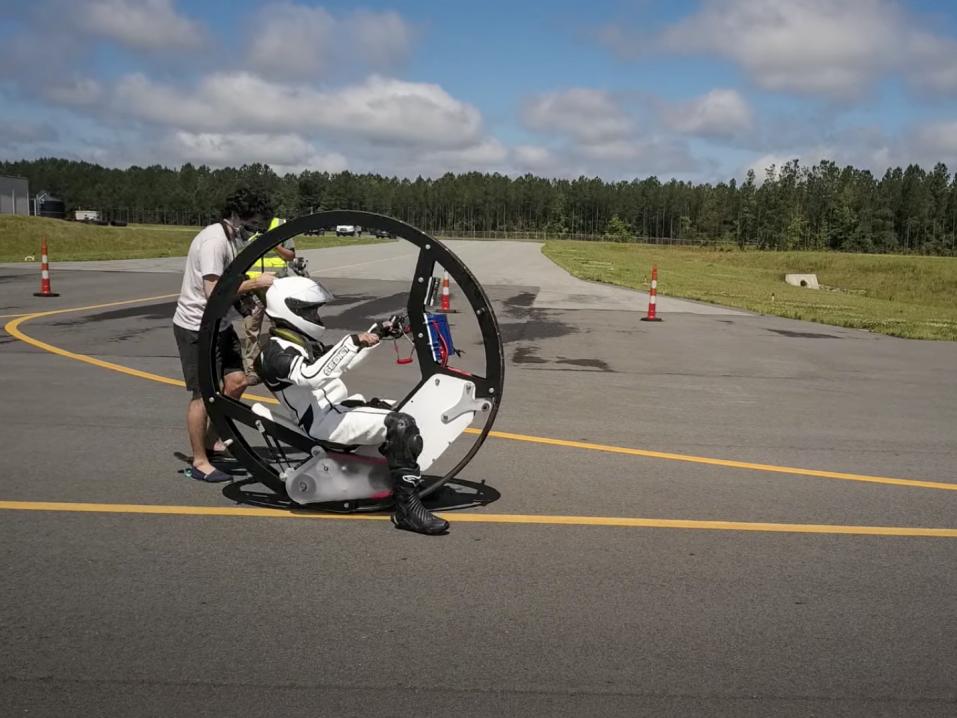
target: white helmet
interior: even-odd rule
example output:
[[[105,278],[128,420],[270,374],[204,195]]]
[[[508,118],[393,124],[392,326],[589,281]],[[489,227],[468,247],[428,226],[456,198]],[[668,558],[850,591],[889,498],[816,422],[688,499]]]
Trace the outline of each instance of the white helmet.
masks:
[[[276,278],[266,293],[266,314],[274,320],[291,326],[317,341],[325,329],[318,312],[319,308],[334,298],[331,292],[314,279],[298,276]]]

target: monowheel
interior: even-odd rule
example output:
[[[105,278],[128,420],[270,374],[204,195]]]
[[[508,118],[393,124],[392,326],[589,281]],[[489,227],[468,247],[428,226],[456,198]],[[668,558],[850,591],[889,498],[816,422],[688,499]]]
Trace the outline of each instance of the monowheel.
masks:
[[[199,384],[209,417],[234,458],[251,477],[282,498],[335,511],[377,510],[390,504],[390,493],[381,489],[385,462],[373,452],[323,443],[307,435],[290,415],[284,413],[264,388],[255,396],[248,393],[238,400],[224,395],[216,370],[214,337],[231,315],[238,288],[257,261],[280,243],[295,237],[335,232],[336,227],[348,226],[396,240],[380,245],[387,256],[358,264],[390,263],[390,282],[362,281],[362,292],[349,292],[350,281],[341,275],[327,280],[348,290],[340,298],[344,314],[327,324],[333,329],[364,330],[354,322],[374,322],[396,312],[406,316],[405,335],[393,343],[394,355],[381,349],[374,376],[349,378],[350,388],[366,391],[365,380],[375,384],[371,391],[388,395],[395,409],[414,415],[426,444],[420,462],[426,480],[420,496],[427,497],[458,475],[477,454],[492,428],[503,398],[504,352],[498,323],[489,296],[466,265],[445,244],[410,225],[380,214],[337,209],[294,218],[252,240],[225,270],[207,303],[199,335],[200,368]],[[310,273],[326,282],[323,266],[310,267]],[[455,310],[448,309],[448,286],[454,286]],[[386,297],[370,295],[371,290],[380,290]],[[395,278],[408,270],[406,279]],[[336,481],[324,481],[332,473]]]

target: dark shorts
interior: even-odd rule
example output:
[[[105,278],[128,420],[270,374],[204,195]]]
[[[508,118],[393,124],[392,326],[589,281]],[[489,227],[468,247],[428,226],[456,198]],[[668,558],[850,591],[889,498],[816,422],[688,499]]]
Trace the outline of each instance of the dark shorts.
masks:
[[[201,397],[198,378],[199,368],[199,347],[198,342],[199,332],[186,329],[175,324],[173,327],[181,361],[186,388],[191,391],[194,399]],[[219,332],[218,340],[216,346],[216,376],[221,377],[234,372],[244,373],[242,357],[239,340],[231,325]]]

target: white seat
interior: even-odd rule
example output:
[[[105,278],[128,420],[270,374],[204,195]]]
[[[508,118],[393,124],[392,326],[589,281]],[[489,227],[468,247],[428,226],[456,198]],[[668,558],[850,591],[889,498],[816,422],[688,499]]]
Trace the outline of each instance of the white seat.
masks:
[[[315,441],[304,432],[299,425],[288,417],[277,412],[275,413],[263,404],[257,402],[252,405],[252,409],[253,413],[274,423],[296,432],[306,437],[311,441]]]

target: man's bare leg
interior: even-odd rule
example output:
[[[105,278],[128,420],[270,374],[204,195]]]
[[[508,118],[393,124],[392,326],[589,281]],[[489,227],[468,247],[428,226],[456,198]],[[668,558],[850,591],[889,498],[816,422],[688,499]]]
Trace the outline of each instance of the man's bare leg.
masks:
[[[214,470],[208,459],[206,451],[207,415],[202,398],[189,401],[187,416],[187,427],[193,456],[192,465],[205,474]]]
[[[235,399],[239,399],[248,386],[244,372],[240,371],[236,371],[229,374],[225,375],[224,380],[223,392],[228,396]]]
[[[224,376],[224,385],[223,390],[226,395],[238,400],[248,386],[244,372],[234,372]],[[208,422],[205,429],[204,444],[204,456],[205,454],[205,447],[209,447],[218,452],[223,452],[227,450],[226,445],[220,440],[218,432],[212,422]]]
[[[226,451],[226,445],[220,440],[218,432],[211,421],[207,421],[207,425],[205,433],[205,446],[210,448],[212,451],[220,453]]]

